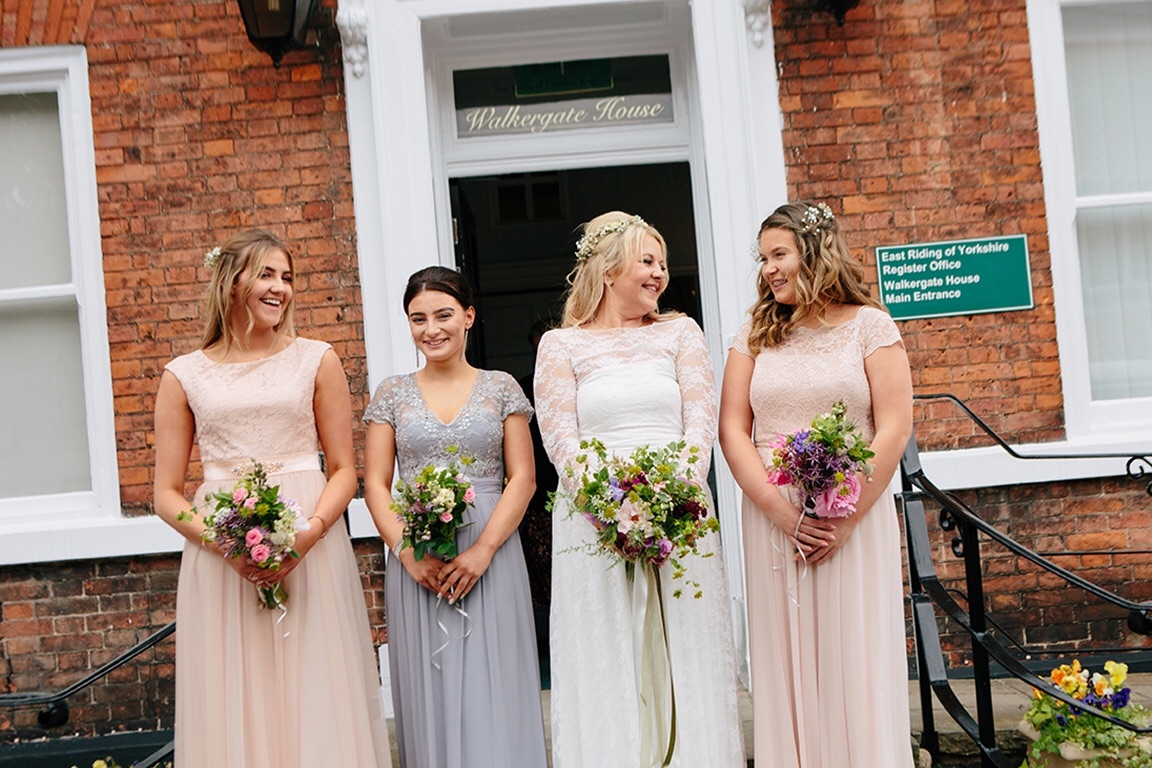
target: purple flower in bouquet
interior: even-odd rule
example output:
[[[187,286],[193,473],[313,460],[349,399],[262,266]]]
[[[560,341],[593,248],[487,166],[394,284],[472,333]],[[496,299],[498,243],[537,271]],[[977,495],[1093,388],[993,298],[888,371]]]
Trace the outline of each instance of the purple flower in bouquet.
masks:
[[[768,443],[772,450],[772,462],[768,469],[767,482],[778,485],[790,485],[799,492],[806,514],[818,517],[845,517],[855,512],[861,489],[857,472],[868,478],[873,466],[867,461],[874,456],[853,423],[846,421],[846,408],[842,401],[836,403],[829,413],[822,414],[813,419],[811,426],[786,435],[777,435]]]

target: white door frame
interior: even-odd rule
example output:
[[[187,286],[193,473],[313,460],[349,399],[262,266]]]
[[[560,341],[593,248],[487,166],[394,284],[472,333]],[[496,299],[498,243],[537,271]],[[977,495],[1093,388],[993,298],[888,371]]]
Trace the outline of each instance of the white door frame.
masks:
[[[630,0],[340,0],[337,18],[344,44],[346,97],[369,383],[412,368],[415,359],[399,302],[407,275],[432,262],[453,263],[446,191],[447,173],[434,115],[437,108],[434,68],[427,63],[427,34],[430,23],[452,17],[508,12],[615,5],[638,5]],[[693,103],[696,111],[691,116],[693,178],[705,330],[718,379],[728,347],[754,297],[754,270],[749,253],[760,220],[787,198],[776,70],[768,19],[768,3],[733,0],[671,0],[690,14]],[[718,505],[724,525],[723,541],[740,655],[745,656],[742,557],[739,532],[739,491],[717,450]]]

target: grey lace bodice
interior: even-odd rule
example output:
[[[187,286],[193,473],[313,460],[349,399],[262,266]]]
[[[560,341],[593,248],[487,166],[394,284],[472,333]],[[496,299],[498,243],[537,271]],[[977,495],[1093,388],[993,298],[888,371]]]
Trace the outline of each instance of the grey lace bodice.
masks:
[[[409,480],[426,465],[445,466],[457,456],[469,456],[473,461],[466,473],[473,478],[503,478],[503,422],[510,414],[521,413],[531,416],[533,409],[514,378],[505,372],[480,370],[473,388],[461,410],[451,422],[446,424],[430,411],[413,373],[388,377],[379,385],[364,415],[364,421],[390,424],[396,432],[397,459],[401,478]],[[447,450],[454,446],[459,450],[455,456]]]

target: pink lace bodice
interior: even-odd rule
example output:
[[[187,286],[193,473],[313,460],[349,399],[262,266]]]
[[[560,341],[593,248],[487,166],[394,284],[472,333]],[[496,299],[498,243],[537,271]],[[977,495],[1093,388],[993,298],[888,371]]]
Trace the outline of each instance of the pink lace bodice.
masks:
[[[640,327],[603,330],[567,328],[548,331],[539,344],[534,385],[538,418],[544,445],[553,463],[561,469],[579,452],[579,440],[593,437],[601,439],[610,450],[624,454],[643,444],[658,448],[680,439],[700,448],[702,461],[697,465],[697,476],[706,476],[716,432],[716,395],[712,368],[702,332],[692,319],[684,317]]]
[[[756,355],[750,390],[750,400],[754,416],[754,441],[760,449],[776,434],[787,433],[809,426],[814,416],[829,411],[837,400],[843,400],[847,408],[847,417],[857,425],[865,439],[870,441],[874,435],[870,388],[863,361],[877,349],[901,342],[899,332],[889,315],[875,308],[862,307],[854,319],[837,326],[813,329],[797,328],[781,346],[764,348]],[[748,355],[747,340],[751,321],[743,325],[732,343],[732,351]]]
[[[214,363],[200,350],[174,359],[166,367],[181,383],[195,418],[196,434],[202,461],[230,461],[318,451],[318,439],[313,408],[315,381],[321,359],[331,345],[319,341],[297,338],[291,345],[271,357],[247,363]]]

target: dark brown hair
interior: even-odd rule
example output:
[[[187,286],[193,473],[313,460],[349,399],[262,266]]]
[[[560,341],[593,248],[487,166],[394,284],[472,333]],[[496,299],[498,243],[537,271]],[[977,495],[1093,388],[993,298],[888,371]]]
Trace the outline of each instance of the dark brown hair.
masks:
[[[469,282],[458,271],[440,266],[430,266],[420,270],[410,276],[403,298],[403,306],[406,313],[412,300],[421,293],[427,291],[435,291],[444,293],[456,299],[465,310],[474,306],[474,292]]]

